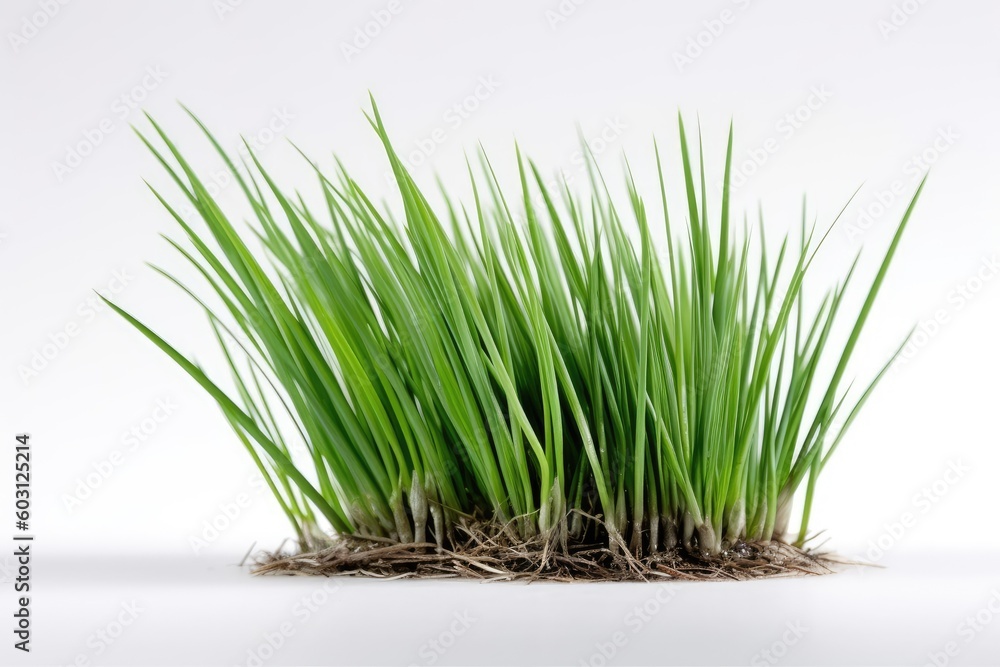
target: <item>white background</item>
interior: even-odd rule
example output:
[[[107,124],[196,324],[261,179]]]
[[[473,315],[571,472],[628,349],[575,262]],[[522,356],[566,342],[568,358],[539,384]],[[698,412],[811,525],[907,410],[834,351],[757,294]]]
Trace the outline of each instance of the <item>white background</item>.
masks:
[[[177,101],[194,110],[236,155],[240,134],[255,139],[263,162],[288,186],[316,195],[308,170],[286,138],[330,167],[334,151],[376,195],[388,194],[381,151],[362,113],[374,93],[400,152],[416,153],[418,179],[430,187],[435,169],[464,196],[464,157],[481,140],[511,187],[513,139],[545,169],[580,176],[578,132],[591,141],[608,176],[619,182],[622,150],[654,202],[651,136],[662,142],[670,177],[678,178],[676,113],[703,129],[710,181],[719,177],[729,119],[736,123],[735,155],[751,174],[735,194],[734,209],[754,216],[760,202],[771,238],[797,226],[802,195],[824,228],[859,184],[865,185],[821,251],[810,285],[817,290],[832,286],[864,244],[858,287],[870,276],[924,168],[914,157],[933,163],[930,179],[850,369],[864,382],[917,322],[923,333],[872,398],[821,479],[812,521],[839,551],[905,571],[947,573],[1000,556],[996,495],[1000,293],[996,262],[1000,241],[996,199],[1000,5],[987,2],[669,2],[350,2],[52,2],[16,0],[3,7],[3,215],[0,219],[0,312],[4,313],[0,370],[0,439],[29,431],[34,449],[34,528],[42,555],[87,577],[88,565],[126,557],[136,582],[155,581],[164,561],[190,568],[238,562],[251,546],[275,548],[290,532],[274,503],[254,481],[252,465],[211,401],[173,363],[107,310],[91,311],[92,290],[121,287],[114,299],[212,369],[221,366],[199,310],[143,263],[149,261],[185,273],[159,234],[177,231],[141,181],[170,185],[129,127],[149,128],[139,108],[153,115],[207,175],[220,166]],[[934,606],[941,614],[905,652],[888,646],[876,661],[920,662],[951,637],[964,614],[983,606],[1000,580],[986,573],[965,588],[942,587]],[[744,633],[732,652],[670,653],[648,640],[647,649],[615,658],[627,662],[748,662],[791,617],[765,615],[776,629]],[[237,661],[244,652],[153,654],[142,651],[178,629],[172,614],[102,654],[98,661]],[[420,663],[419,642],[359,644],[346,634],[337,640],[346,659]],[[584,661],[589,651],[483,655],[465,648],[444,661]],[[89,632],[73,614],[49,618],[50,638],[65,622],[67,647],[47,660],[68,663]],[[869,661],[816,639],[796,646],[799,661]],[[953,660],[968,664],[997,656],[998,622]],[[217,539],[204,533],[205,523],[239,499],[246,505]],[[335,659],[337,652],[308,652],[323,636],[283,659],[311,662]],[[235,578],[231,590],[252,597],[252,586],[274,586]],[[118,452],[107,479],[78,492]],[[220,197],[239,214],[238,188],[228,188]],[[125,436],[134,427],[149,431],[133,450]],[[811,599],[820,610],[833,584],[823,584]],[[570,604],[547,623],[572,625]],[[164,420],[152,422],[159,400],[173,407]],[[414,607],[423,597],[413,587],[399,594]],[[559,607],[559,589],[543,588],[545,599]],[[592,621],[585,638],[611,633]],[[75,601],[87,610],[86,588]]]

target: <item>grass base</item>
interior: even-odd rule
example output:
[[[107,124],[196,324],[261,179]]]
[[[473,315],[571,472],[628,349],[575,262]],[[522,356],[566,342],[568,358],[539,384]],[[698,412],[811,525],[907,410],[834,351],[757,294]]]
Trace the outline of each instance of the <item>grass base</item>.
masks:
[[[339,536],[331,546],[315,552],[296,554],[266,554],[258,560],[253,572],[259,575],[363,576],[384,579],[415,578],[464,578],[494,581],[651,581],[674,580],[746,580],[795,576],[830,574],[843,562],[830,553],[803,550],[781,541],[762,543],[741,542],[717,555],[696,554],[678,548],[637,558],[623,547],[613,551],[604,543],[569,543],[565,549],[553,541],[540,537],[527,541],[514,539],[506,533],[477,527],[462,526],[458,529],[463,535],[447,549],[432,543],[402,543],[351,536]]]

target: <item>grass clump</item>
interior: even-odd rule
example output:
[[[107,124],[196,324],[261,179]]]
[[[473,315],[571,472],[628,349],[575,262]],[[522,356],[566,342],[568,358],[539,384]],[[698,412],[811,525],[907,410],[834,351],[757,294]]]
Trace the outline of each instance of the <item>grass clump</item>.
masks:
[[[538,168],[518,152],[519,189],[505,195],[483,153],[469,169],[472,200],[463,206],[442,191],[446,205],[435,210],[394,151],[375,103],[368,119],[381,141],[398,187],[401,220],[370,199],[342,165],[330,176],[315,167],[323,210],[282,189],[254,156],[239,170],[205,129],[253,211],[255,221],[233,223],[158,124],[144,140],[198,214],[199,222],[186,220],[154,189],[185,235],[184,242],[167,239],[205,282],[200,293],[160,271],[203,307],[230,368],[235,389],[228,394],[195,363],[118,306],[113,307],[181,366],[215,399],[277,498],[304,548],[323,546],[329,532],[396,543],[460,544],[455,530],[476,522],[515,542],[544,542],[564,551],[589,539],[636,557],[678,549],[709,558],[736,545],[786,539],[793,500],[804,486],[802,524],[787,540],[801,546],[806,538],[815,484],[850,424],[889,364],[849,399],[844,374],[920,192],[915,193],[856,314],[840,310],[858,260],[813,311],[804,305],[803,282],[823,237],[803,220],[801,240],[784,239],[775,258],[769,257],[761,223],[758,241],[732,221],[728,183],[733,148],[730,129],[721,201],[711,214],[703,167],[695,162],[680,119],[680,165],[686,200],[667,204],[665,169],[656,150],[659,192],[647,201],[626,172],[628,202],[614,202],[591,157],[589,193],[548,187]],[[835,348],[829,341],[835,323],[854,319],[846,340]],[[665,226],[666,253],[652,243],[653,225]],[[833,374],[820,376],[826,355]]]

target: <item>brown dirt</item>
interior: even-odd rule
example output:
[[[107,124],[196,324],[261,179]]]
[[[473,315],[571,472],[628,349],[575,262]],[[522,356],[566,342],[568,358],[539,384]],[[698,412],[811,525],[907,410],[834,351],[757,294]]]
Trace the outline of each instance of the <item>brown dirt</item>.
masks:
[[[564,548],[555,542],[541,538],[526,541],[513,538],[507,533],[460,525],[448,549],[432,543],[400,543],[349,536],[338,536],[332,546],[315,552],[295,554],[265,554],[256,561],[255,574],[280,575],[364,576],[385,579],[410,578],[464,578],[494,581],[652,581],[675,580],[736,580],[828,574],[843,562],[830,553],[802,550],[783,542],[753,543],[741,542],[717,555],[699,554],[677,549],[636,558],[622,543],[613,551],[606,542],[588,544],[571,542]]]

